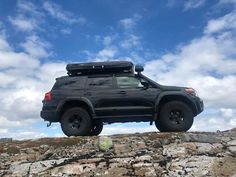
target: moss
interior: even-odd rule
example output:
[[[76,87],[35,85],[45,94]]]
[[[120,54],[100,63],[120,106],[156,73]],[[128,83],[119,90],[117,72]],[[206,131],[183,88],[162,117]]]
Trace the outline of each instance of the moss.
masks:
[[[4,149],[1,145],[0,148],[0,153],[4,153]]]
[[[9,154],[16,154],[20,152],[20,150],[18,148],[14,147],[10,147],[8,148],[7,148],[5,152]]]
[[[71,146],[74,145],[83,144],[86,142],[79,138],[62,138],[60,139],[56,139],[52,140],[50,139],[46,139],[41,141],[41,144],[45,144],[50,146],[59,147]]]

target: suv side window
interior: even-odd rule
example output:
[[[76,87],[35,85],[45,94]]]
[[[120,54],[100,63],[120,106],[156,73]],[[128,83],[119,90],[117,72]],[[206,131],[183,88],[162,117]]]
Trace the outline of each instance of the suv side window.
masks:
[[[89,79],[88,77],[87,83],[87,87],[94,88],[112,88],[112,77],[90,77]]]
[[[118,88],[142,88],[143,86],[140,81],[140,80],[134,77],[123,76],[121,77],[116,77],[117,83]]]
[[[54,90],[61,89],[83,89],[85,84],[86,78],[87,77],[64,77],[66,78],[61,78],[57,79],[52,89]]]

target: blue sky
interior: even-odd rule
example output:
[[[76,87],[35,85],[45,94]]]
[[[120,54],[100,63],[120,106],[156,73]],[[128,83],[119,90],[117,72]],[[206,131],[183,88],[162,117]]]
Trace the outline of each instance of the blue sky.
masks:
[[[106,0],[84,1],[80,0],[76,1],[25,1],[1,0],[0,5],[0,100],[2,106],[0,110],[0,137],[10,136],[19,139],[34,138],[46,136],[63,136],[58,123],[47,129],[46,124],[40,119],[39,114],[42,105],[41,101],[45,92],[51,89],[56,77],[66,74],[65,65],[70,62],[102,61],[107,60],[128,60],[145,66],[145,74],[161,84],[191,86],[198,90],[200,96],[204,99],[206,110],[201,115],[197,117],[191,130],[215,131],[228,129],[236,126],[236,96],[235,92],[236,78],[236,49],[236,0],[230,0],[162,0],[154,1],[129,0],[111,1]],[[149,131],[156,131],[156,128],[145,123],[131,123],[129,124],[117,124],[105,126],[103,134],[126,133]]]

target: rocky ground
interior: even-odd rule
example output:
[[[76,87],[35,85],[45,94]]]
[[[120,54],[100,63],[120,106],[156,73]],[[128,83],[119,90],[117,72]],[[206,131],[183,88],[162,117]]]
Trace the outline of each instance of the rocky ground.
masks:
[[[109,150],[109,143],[104,146],[100,146],[105,137],[83,137],[61,138],[46,138],[34,140],[5,142],[0,142],[0,176],[79,176],[87,177],[92,176],[113,177],[126,176],[138,177],[147,176],[153,177],[158,176],[172,176],[170,177],[181,176],[189,177],[196,176],[236,176],[236,129],[227,131],[214,133],[199,132],[177,133],[147,133],[127,135],[116,135],[110,136],[108,140],[112,140],[112,146]]]

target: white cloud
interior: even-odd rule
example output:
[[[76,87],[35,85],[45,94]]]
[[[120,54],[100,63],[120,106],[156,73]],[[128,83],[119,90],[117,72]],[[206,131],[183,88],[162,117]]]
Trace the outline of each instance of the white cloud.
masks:
[[[223,117],[228,118],[230,118],[234,116],[234,112],[233,109],[226,108],[228,109],[224,108],[221,108],[220,111]]]
[[[203,100],[205,104],[205,111],[196,118],[193,128],[190,130],[201,130],[212,131],[229,129],[235,127],[236,117],[236,96],[235,92],[236,78],[236,50],[235,52],[236,44],[236,35],[234,31],[234,20],[236,17],[234,11],[224,16],[214,20],[210,20],[202,37],[194,39],[187,44],[180,46],[175,53],[167,53],[158,59],[150,61],[145,64],[145,73],[152,78],[161,84],[172,85],[190,86],[196,89]],[[210,23],[223,20],[223,25],[219,25],[220,27],[212,28]],[[215,110],[213,114],[209,114],[210,110]],[[226,22],[232,22],[230,24]]]
[[[151,127],[149,123],[115,123],[117,124],[105,125],[101,134],[102,135],[106,135],[121,134],[134,133],[151,132],[156,132],[158,131],[154,124]]]
[[[72,30],[69,28],[65,28],[60,30],[61,32],[62,33],[66,35],[67,35],[71,34]]]
[[[219,0],[218,6],[219,5],[229,5],[227,4],[231,5],[234,4],[232,5],[236,5],[236,0]]]
[[[13,17],[14,16],[9,16],[8,18],[11,24],[18,30],[25,32],[31,32],[37,29],[41,29],[40,26],[44,21],[43,19],[44,15],[39,7],[35,6],[32,2],[19,0],[18,2],[17,0],[16,13],[17,14]]]
[[[24,50],[26,52],[31,56],[36,58],[40,58],[47,57],[51,54],[48,52],[48,48],[49,49],[51,45],[46,41],[44,41],[37,36],[36,35],[32,35],[32,36],[27,37],[25,42],[20,44],[22,45],[21,46]]]
[[[29,12],[31,14],[38,15],[42,16],[43,14],[39,12],[38,6],[37,8],[32,2],[23,0],[18,0],[17,3],[17,11],[19,11],[19,13],[25,13]]]
[[[215,131],[219,130],[221,131],[228,130],[236,127],[236,116],[235,112],[231,109],[230,111],[229,108],[226,112],[221,109],[219,110],[214,109],[214,112],[210,114],[206,112],[210,112],[210,111],[209,107],[208,110],[205,111],[205,114],[203,111],[203,115],[202,115],[195,117],[193,126],[191,127],[190,131]],[[232,112],[230,113],[225,113],[227,112]],[[230,116],[227,114],[231,114]],[[233,112],[235,113],[232,113]]]
[[[209,20],[208,24],[205,29],[203,36],[192,40],[188,43],[180,46],[176,52],[166,54],[158,58],[145,63],[145,73],[160,83],[175,85],[192,86],[198,90],[200,95],[203,99],[206,106],[206,110],[201,115],[196,118],[192,130],[206,130],[214,131],[218,129],[222,130],[231,128],[236,126],[236,99],[235,95],[236,75],[236,62],[235,58],[236,54],[236,37],[234,32],[235,28],[235,11],[216,19]],[[25,41],[17,45],[21,46],[24,51],[18,52],[7,40],[4,35],[0,35],[0,91],[0,128],[0,137],[9,136],[16,138],[34,138],[50,135],[42,132],[42,130],[34,130],[30,126],[37,122],[43,122],[39,115],[42,105],[41,101],[45,92],[51,89],[56,77],[66,74],[64,62],[47,62],[42,63],[39,59],[50,55],[50,44],[36,35],[31,35],[27,37]],[[125,39],[120,37],[114,38],[112,36],[98,37],[100,42],[106,46],[96,54],[88,53],[97,61],[115,59],[116,60],[121,58],[126,60],[133,61],[130,57],[137,58],[134,52],[130,52],[130,56],[121,57],[120,48],[130,50],[139,48],[141,44],[140,37],[129,33],[125,35]],[[128,133],[151,131],[156,131],[156,127],[143,124],[128,124],[128,126],[121,124],[105,126],[103,134]],[[46,2],[45,8],[51,16],[65,23],[70,24],[81,23],[72,13],[64,11],[59,6],[52,3]],[[134,15],[134,17],[123,19],[119,22],[120,26],[129,32],[136,26],[141,17],[140,15]],[[26,27],[20,23],[15,25],[20,29],[26,31],[31,31],[37,28],[37,23],[34,21],[32,28],[26,21]],[[30,12],[33,7],[31,3],[25,5],[21,4],[18,8],[20,13]],[[18,19],[22,19],[27,21],[32,18],[27,18],[23,15],[19,15],[14,19],[10,17],[8,18],[14,22]],[[116,47],[114,40],[120,39]],[[66,27],[64,33],[69,33]],[[197,8],[196,4],[191,7]],[[66,22],[69,17],[71,21]],[[15,128],[17,131],[11,131]]]
[[[0,68],[8,68],[12,67],[25,68],[37,68],[35,67],[39,66],[39,61],[26,54],[21,52],[17,53],[15,52],[1,51],[0,54],[0,64],[1,62]]]
[[[138,14],[134,14],[131,18],[127,18],[121,19],[119,23],[120,23],[121,27],[122,27],[126,30],[130,30],[134,28],[137,24],[137,23],[142,17],[142,16]]]
[[[0,51],[10,51],[11,49],[10,44],[9,46],[8,42],[6,42],[5,37],[2,35],[0,35]]]
[[[43,132],[40,130],[36,130],[32,128],[31,129],[27,129],[24,131],[20,130],[22,131],[16,130],[18,131],[14,131],[14,129],[3,129],[3,131],[0,130],[0,137],[7,137],[19,140],[28,139],[35,139],[40,138],[47,137],[47,134]]]
[[[0,131],[0,135],[3,134],[4,134],[8,133],[8,129],[2,129],[1,127]]]
[[[106,59],[113,58],[114,57],[116,53],[116,49],[112,48],[106,48],[98,52],[98,57],[101,58]]]
[[[207,0],[187,0],[186,2],[185,0],[184,6],[184,10],[186,10],[195,9],[200,7],[204,5],[206,1]]]
[[[29,126],[33,124],[34,122],[35,124],[35,119],[18,120],[9,120],[8,118],[1,116],[0,117],[0,127],[1,129],[7,127],[14,128],[19,127],[17,128],[24,126]]]
[[[16,27],[17,27],[17,29],[24,31],[31,31],[37,27],[37,24],[35,20],[34,19],[26,18],[26,17],[22,15],[18,15],[17,17],[13,18],[14,17],[9,17],[9,20],[12,24],[13,25]]]
[[[207,25],[207,27],[206,27],[204,32],[207,34],[221,32],[225,30],[236,30],[236,11],[234,11],[224,16],[217,19],[210,20]]]
[[[103,44],[106,46],[110,45],[113,39],[111,36],[105,36],[103,39]]]
[[[234,94],[235,90],[234,86],[236,83],[236,60],[229,57],[235,54],[235,52],[228,49],[234,48],[236,45],[233,39],[212,37],[206,37],[204,36],[198,39],[195,39],[188,44],[182,47],[178,53],[174,54],[170,53],[165,55],[160,59],[151,61],[146,63],[144,72],[159,82],[165,84],[182,85],[191,86],[195,87],[208,105],[219,107],[230,106],[236,105],[236,97],[228,97],[228,95]],[[224,102],[221,101],[225,98],[228,100]],[[227,40],[232,40],[232,44],[230,41]]]
[[[18,52],[12,47],[10,45],[4,36],[0,35],[0,80],[1,84],[0,89],[1,90],[0,95],[0,126],[2,131],[3,127],[5,130],[0,132],[0,137],[7,137],[11,136],[15,138],[33,138],[46,136],[46,134],[29,129],[30,126],[42,120],[39,116],[42,105],[41,99],[42,100],[45,92],[50,90],[54,82],[56,77],[66,74],[65,67],[65,63],[61,62],[41,63],[39,59],[41,57],[45,57],[49,55],[48,50],[49,44],[36,36],[32,36],[27,38],[25,43],[21,44],[24,48],[26,52]],[[15,128],[15,131],[14,131],[10,128]]]
[[[71,12],[63,10],[60,6],[55,3],[49,2],[50,1],[45,1],[43,4],[44,9],[54,18],[65,23],[70,24],[84,24],[86,21],[87,20],[83,17],[78,17],[71,13]]]
[[[125,40],[121,41],[120,46],[125,49],[131,49],[136,48],[141,49],[141,46],[140,37],[131,34],[131,35],[128,36]]]

